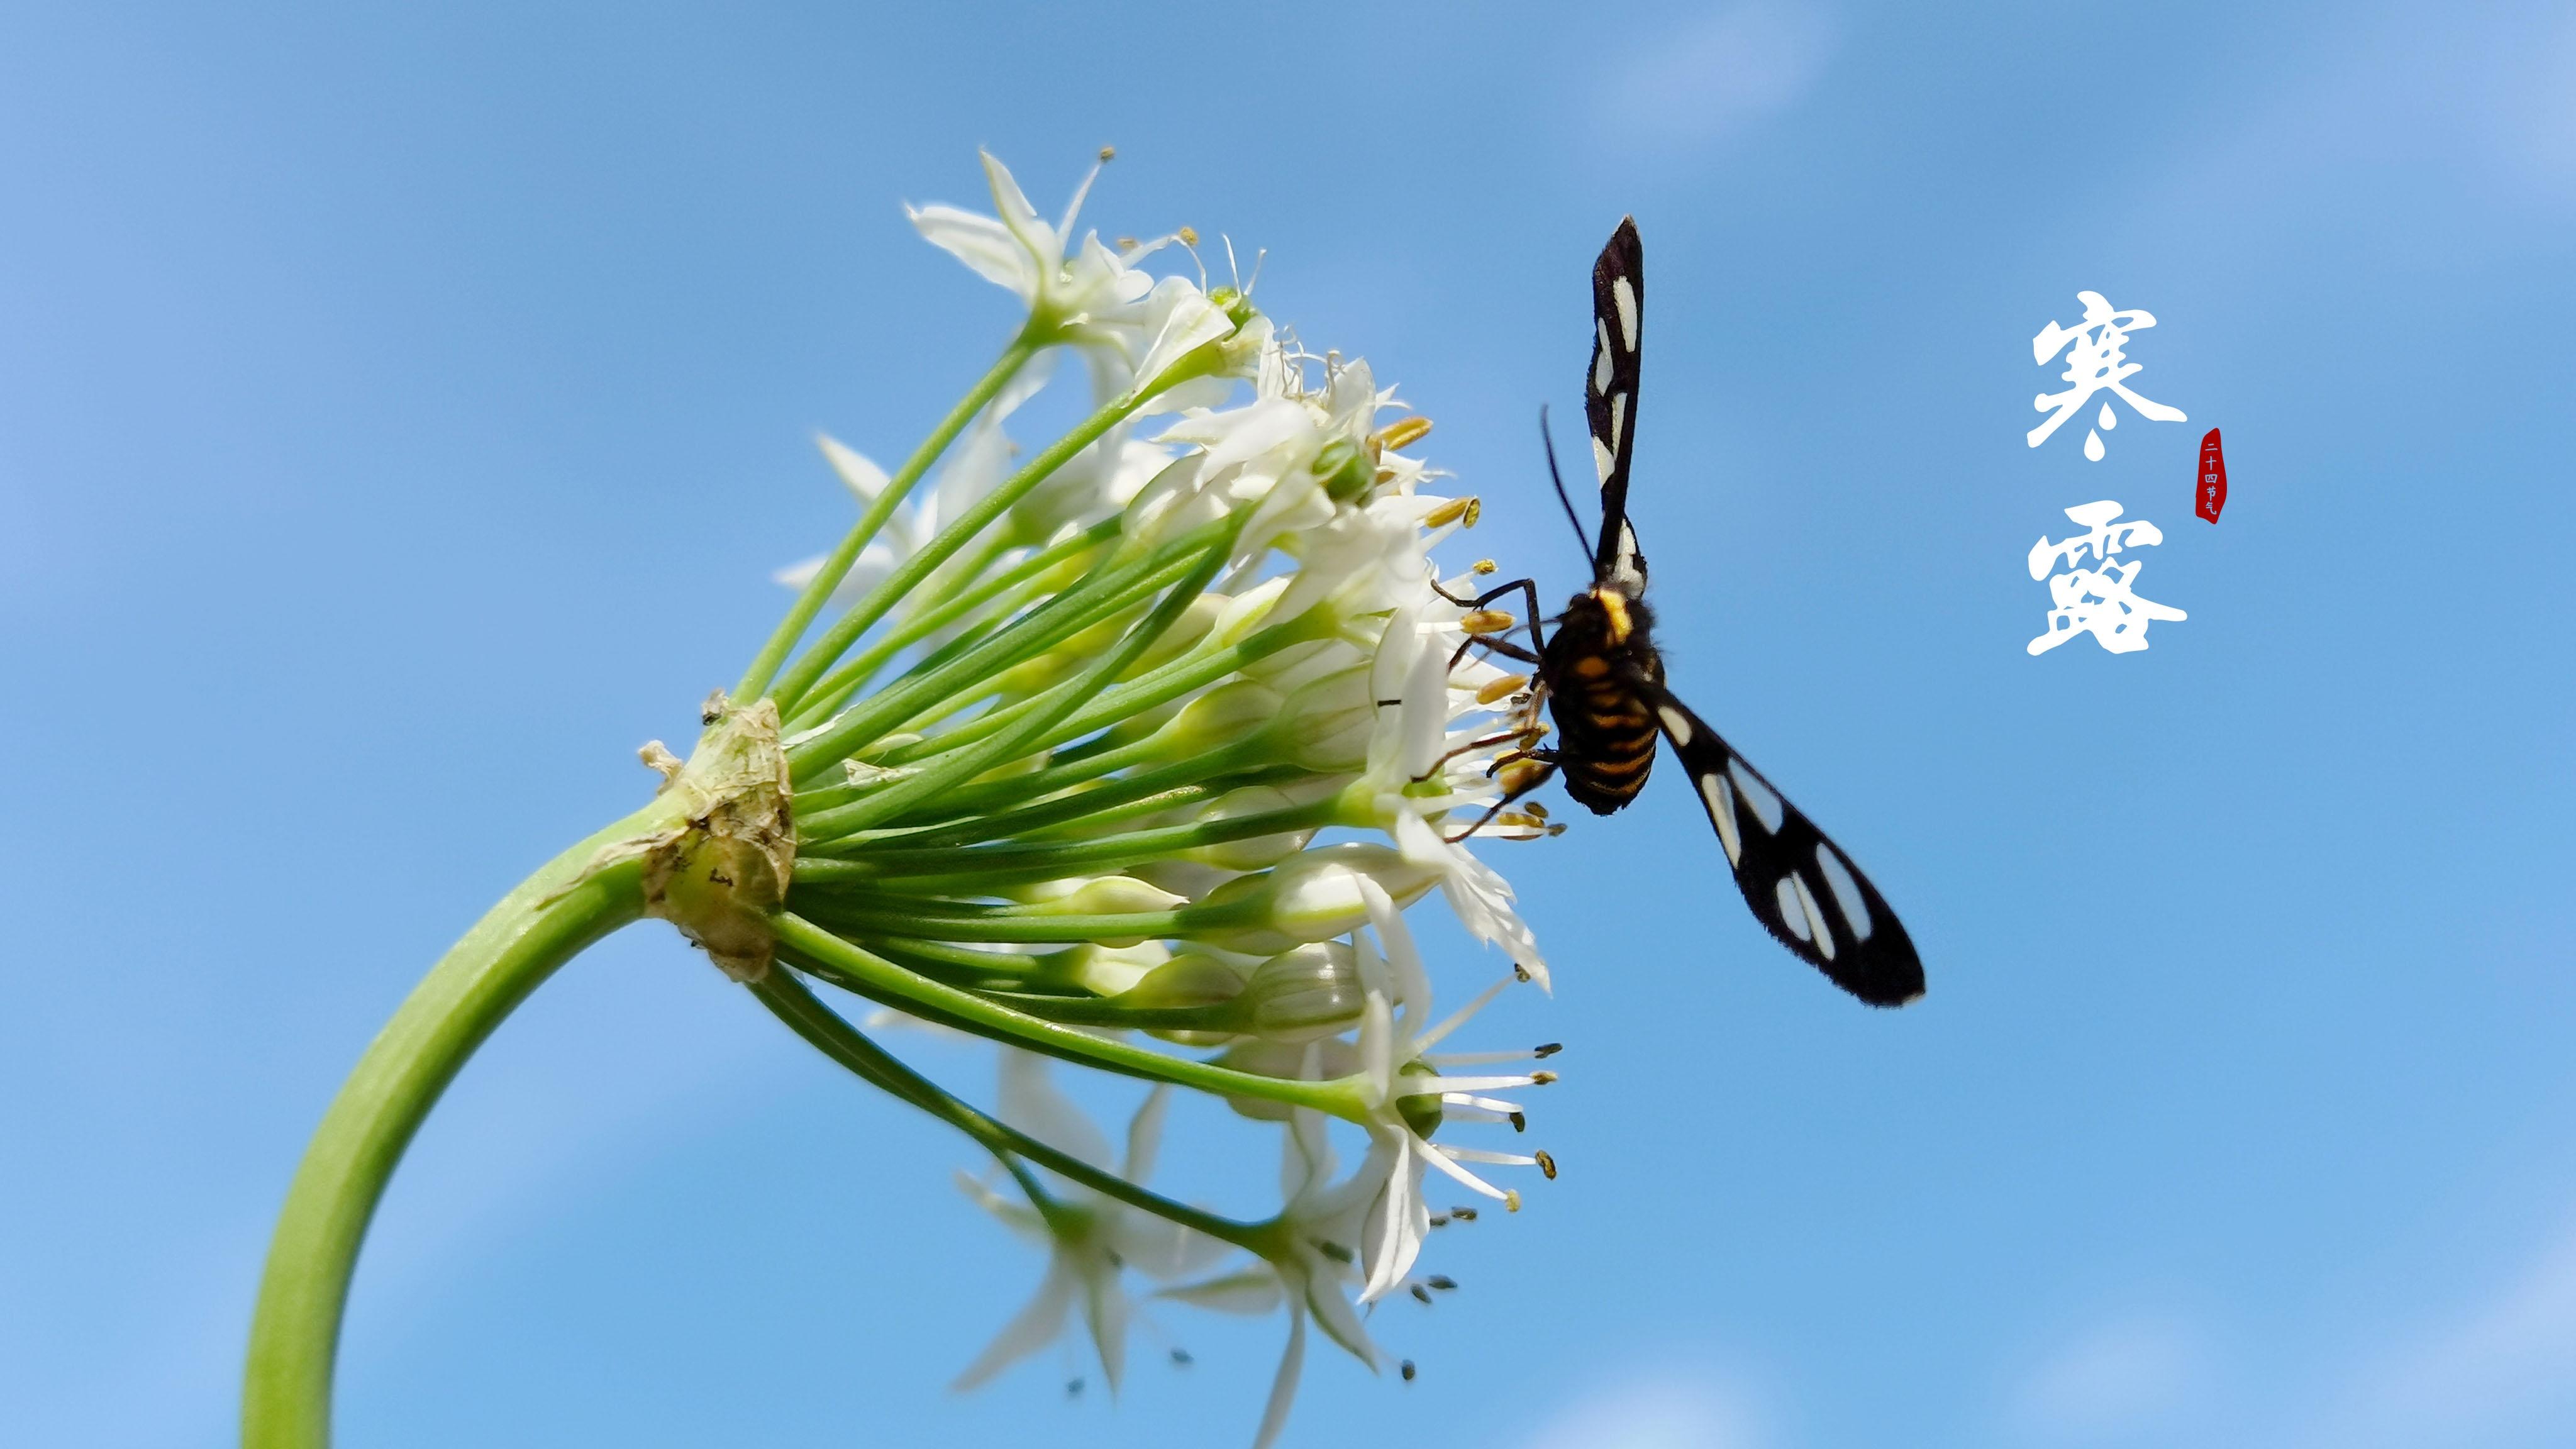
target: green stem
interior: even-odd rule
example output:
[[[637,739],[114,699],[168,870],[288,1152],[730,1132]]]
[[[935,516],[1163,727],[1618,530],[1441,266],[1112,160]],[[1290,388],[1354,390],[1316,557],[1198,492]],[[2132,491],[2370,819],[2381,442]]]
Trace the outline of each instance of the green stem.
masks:
[[[1228,818],[1122,833],[1079,842],[921,849],[890,846],[851,857],[799,860],[794,867],[794,887],[808,891],[840,886],[877,887],[896,877],[905,891],[993,893],[987,887],[1119,869],[1200,847],[1341,823],[1347,812],[1338,796],[1320,801]]]
[[[869,543],[923,475],[962,430],[1011,380],[1043,345],[1024,328],[988,372],[952,410],[894,474],[802,592],[733,690],[731,698],[749,702],[768,691],[777,671]],[[791,711],[808,676],[791,679],[774,695],[782,713]]]
[[[502,899],[431,969],[364,1054],[325,1114],[292,1181],[272,1241],[250,1333],[241,1428],[245,1449],[321,1449],[329,1443],[332,1376],[342,1314],[363,1235],[398,1160],[440,1094],[477,1047],[548,976],[584,948],[643,914],[645,901],[640,859],[591,869],[604,847],[672,823],[673,807],[660,801],[564,851]]]
[[[1054,473],[1161,392],[1197,374],[1190,368],[1177,365],[1161,376],[1144,383],[1087,418],[957,518],[833,624],[784,676],[774,693],[787,710],[879,619],[943,562]]]
[[[1134,554],[1104,562],[1086,579],[955,655],[934,654],[881,690],[787,750],[796,781],[806,783],[903,722],[926,715],[934,718],[961,708],[986,689],[993,677],[1130,607],[1198,567],[1200,555],[1238,523],[1232,518],[1219,520],[1146,554]]]
[[[785,733],[792,735],[823,721],[906,647],[999,598],[1008,606],[979,629],[970,629],[965,639],[977,639],[1025,599],[1026,585],[1078,556],[1115,540],[1123,524],[1123,515],[1113,515],[933,608],[907,617],[903,623],[820,681],[799,704],[796,717],[788,722]]]
[[[857,1075],[957,1127],[1010,1166],[1013,1155],[1027,1158],[1099,1193],[1236,1246],[1259,1252],[1265,1240],[1261,1224],[1244,1224],[1173,1201],[1026,1134],[966,1104],[901,1063],[813,996],[791,971],[775,970],[752,988],[763,1004],[800,1036]],[[1023,1185],[1041,1197],[1044,1191],[1023,1177]]]
[[[943,755],[916,775],[840,808],[844,834],[895,818],[912,806],[958,787],[989,769],[1022,755],[1052,727],[1096,697],[1160,640],[1178,621],[1223,566],[1233,533],[1229,531],[1120,642],[1088,667],[1034,698],[1032,710],[1000,731],[952,755]]]
[[[895,1009],[936,1017],[970,1031],[1046,1054],[1150,1081],[1166,1081],[1223,1096],[1250,1097],[1311,1108],[1364,1125],[1369,1121],[1366,1077],[1298,1081],[1262,1076],[1184,1059],[1048,1022],[896,966],[791,913],[781,912],[772,917],[782,953],[825,964],[837,982]]]

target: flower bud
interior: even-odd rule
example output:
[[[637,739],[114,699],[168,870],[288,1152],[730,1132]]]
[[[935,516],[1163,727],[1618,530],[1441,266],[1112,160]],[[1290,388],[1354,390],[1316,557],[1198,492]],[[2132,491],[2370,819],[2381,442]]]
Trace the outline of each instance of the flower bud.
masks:
[[[1361,1069],[1357,1045],[1341,1038],[1329,1037],[1308,1044],[1255,1039],[1238,1043],[1213,1059],[1213,1064],[1250,1074],[1286,1080],[1321,1080],[1352,1075]],[[1265,1098],[1228,1096],[1227,1103],[1237,1114],[1257,1120],[1288,1121],[1292,1108]]]
[[[1260,628],[1283,621],[1268,617],[1271,608],[1287,590],[1292,581],[1290,575],[1280,575],[1231,598],[1219,615],[1210,635],[1209,642],[1218,647],[1230,647]]]
[[[1367,668],[1347,669],[1305,685],[1290,696],[1281,725],[1288,754],[1298,765],[1321,772],[1350,772],[1366,767],[1369,742],[1376,728],[1378,711],[1370,692]]]
[[[1247,989],[1245,979],[1233,967],[1206,952],[1187,952],[1173,956],[1144,974],[1131,985],[1113,994],[1117,1006],[1154,1010],[1183,1009],[1218,1005],[1235,999]]]
[[[1438,881],[1438,871],[1408,864],[1398,852],[1377,846],[1353,843],[1306,850],[1270,870],[1226,883],[1205,898],[1209,907],[1255,902],[1261,923],[1212,933],[1203,938],[1226,949],[1267,954],[1283,952],[1301,944],[1330,940],[1368,923],[1367,901],[1360,887],[1363,876],[1374,878],[1399,906],[1416,899]]]
[[[1363,1012],[1364,990],[1352,947],[1338,940],[1304,945],[1266,960],[1253,974],[1241,993],[1246,1023],[1255,1034],[1275,1042],[1303,1042],[1337,1034],[1355,1024]]]
[[[1185,852],[1186,859],[1224,869],[1247,871],[1270,866],[1303,848],[1315,832],[1311,828],[1199,846]],[[1233,789],[1202,813],[1200,822],[1211,823],[1288,809],[1302,802],[1289,792],[1273,786],[1256,786]]]
[[[1114,875],[1095,878],[1054,881],[1012,892],[1025,903],[1025,914],[1037,916],[1076,916],[1166,912],[1188,903],[1187,898],[1155,887],[1131,876]],[[1103,946],[1121,948],[1134,947],[1146,938],[1141,936],[1101,940]]]
[[[1287,703],[1278,692],[1252,680],[1238,679],[1224,683],[1191,701],[1157,734],[1164,751],[1174,760],[1211,752],[1240,740],[1279,718]]]
[[[1148,940],[1120,947],[1086,943],[1055,954],[1049,961],[1051,976],[1083,987],[1102,997],[1121,996],[1137,987],[1171,959],[1172,952],[1158,940]]]

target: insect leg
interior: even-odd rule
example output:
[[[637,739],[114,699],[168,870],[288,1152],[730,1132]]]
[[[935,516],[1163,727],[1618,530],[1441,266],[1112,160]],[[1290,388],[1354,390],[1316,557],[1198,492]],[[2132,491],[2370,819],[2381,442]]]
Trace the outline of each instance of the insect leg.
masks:
[[[1480,636],[1469,636],[1453,654],[1447,669],[1453,671],[1469,650],[1480,646],[1509,658],[1535,665],[1544,662],[1538,652],[1513,643],[1501,636]]]
[[[1459,843],[1474,835],[1497,817],[1505,808],[1544,785],[1555,773],[1555,752],[1551,750],[1526,749],[1504,759],[1534,759],[1541,767],[1510,790],[1463,832],[1443,838],[1449,843]]]

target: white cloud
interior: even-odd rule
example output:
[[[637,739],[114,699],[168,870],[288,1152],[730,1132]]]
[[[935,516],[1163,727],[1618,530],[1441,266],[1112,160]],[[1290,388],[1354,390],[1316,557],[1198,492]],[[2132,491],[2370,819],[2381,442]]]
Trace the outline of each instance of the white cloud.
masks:
[[[1687,145],[1718,140],[1767,115],[1783,110],[1807,92],[1821,73],[1833,47],[1834,29],[1828,12],[1816,7],[1791,7],[1762,0],[1725,7],[1626,54],[1604,79],[1604,114],[1624,139],[1657,138]]]
[[[2576,1227],[2569,1228],[2496,1292],[2443,1324],[2367,1364],[2305,1442],[2346,1446],[2491,1442],[2554,1420],[2563,1430],[2576,1406]]]
[[[2010,1416],[2017,1429],[2043,1443],[2084,1443],[2114,1437],[2162,1419],[2195,1397],[2206,1379],[2206,1358],[2198,1336],[2180,1324],[2162,1320],[2132,1319],[2101,1325],[2064,1345],[2030,1372],[2010,1394]]]
[[[1556,1414],[1526,1442],[1526,1449],[1751,1449],[1761,1442],[1750,1407],[1741,1393],[1713,1375],[1668,1371],[1620,1381],[1594,1390]]]

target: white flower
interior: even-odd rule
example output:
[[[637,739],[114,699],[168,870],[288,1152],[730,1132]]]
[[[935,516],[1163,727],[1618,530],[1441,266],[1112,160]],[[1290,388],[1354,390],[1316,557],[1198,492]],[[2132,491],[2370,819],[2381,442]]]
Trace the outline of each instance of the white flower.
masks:
[[[1285,1305],[1289,1318],[1289,1333],[1252,1449],[1269,1449],[1284,1427],[1302,1373],[1309,1316],[1335,1342],[1375,1372],[1380,1354],[1345,1291],[1358,1282],[1353,1247],[1365,1208],[1382,1190],[1393,1160],[1377,1150],[1348,1178],[1335,1183],[1336,1162],[1320,1114],[1299,1108],[1284,1126],[1281,1182],[1286,1248],[1281,1258],[1263,1258],[1239,1272],[1163,1290],[1161,1296],[1222,1312],[1263,1315]],[[1309,1049],[1309,1077],[1316,1052]]]
[[[1403,1286],[1431,1224],[1421,1189],[1426,1170],[1435,1169],[1478,1193],[1517,1209],[1518,1193],[1499,1189],[1459,1164],[1464,1161],[1517,1166],[1542,1165],[1536,1155],[1500,1153],[1431,1142],[1414,1120],[1435,1098],[1443,1109],[1465,1106],[1484,1119],[1519,1120],[1519,1106],[1480,1095],[1485,1092],[1543,1085],[1555,1078],[1549,1072],[1459,1078],[1429,1074],[1441,1061],[1425,1054],[1490,1001],[1511,978],[1497,983],[1451,1018],[1424,1030],[1432,994],[1417,948],[1393,900],[1371,880],[1363,883],[1371,924],[1386,950],[1382,961],[1363,937],[1354,935],[1364,979],[1377,975],[1367,992],[1360,1031],[1361,1070],[1369,1077],[1375,1098],[1368,1128],[1373,1144],[1394,1159],[1386,1183],[1370,1208],[1362,1237],[1365,1282],[1360,1299],[1367,1303]]]
[[[1077,347],[1093,370],[1096,396],[1102,401],[1121,396],[1200,347],[1237,334],[1237,320],[1192,281],[1176,276],[1156,280],[1134,265],[1172,240],[1166,236],[1115,252],[1090,233],[1075,244],[1072,229],[1098,169],[1096,165],[1078,187],[1061,223],[1050,225],[1037,214],[1005,166],[988,153],[980,153],[998,216],[985,216],[940,204],[906,210],[921,234],[986,278],[1008,288],[1029,307],[1032,325],[1046,341]],[[1249,330],[1248,347],[1231,348],[1226,372],[1240,376],[1258,365],[1258,341],[1268,336],[1266,325]],[[1185,389],[1149,402],[1144,411],[1171,411],[1206,394]]]
[[[979,152],[998,216],[984,216],[946,205],[906,208],[908,218],[927,240],[949,252],[982,276],[1013,291],[1036,314],[1058,323],[1113,314],[1142,302],[1153,286],[1152,279],[1131,269],[1132,256],[1121,257],[1088,236],[1070,260],[1064,253],[1097,167],[1079,185],[1060,224],[1052,226],[1039,217],[1006,167],[988,152]]]
[[[1436,874],[1450,908],[1473,936],[1495,945],[1545,990],[1551,982],[1531,929],[1518,914],[1508,882],[1459,842],[1448,840],[1449,818],[1462,811],[1471,823],[1502,790],[1486,771],[1517,738],[1498,740],[1494,712],[1479,700],[1503,673],[1469,655],[1453,669],[1448,662],[1466,637],[1454,625],[1425,622],[1410,608],[1398,608],[1381,639],[1372,674],[1372,700],[1397,699],[1371,740],[1368,763],[1355,793],[1364,793],[1377,823],[1390,834],[1407,865]],[[1434,605],[1456,615],[1456,606],[1440,602]],[[1452,725],[1464,720],[1469,728],[1453,732]]]
[[[951,1385],[958,1391],[973,1389],[1058,1337],[1077,1302],[1113,1393],[1124,1375],[1126,1327],[1133,1307],[1122,1282],[1128,1268],[1162,1282],[1199,1270],[1222,1251],[1222,1245],[1186,1228],[1075,1184],[1058,1181],[1048,1188],[1049,1201],[1034,1204],[1007,1200],[980,1181],[961,1176],[961,1186],[987,1210],[1049,1253],[1048,1267],[1034,1296]],[[1002,1055],[1001,1117],[1041,1141],[1140,1185],[1152,1172],[1169,1100],[1168,1087],[1155,1087],[1130,1122],[1123,1164],[1112,1169],[1110,1145],[1097,1128],[1047,1079],[1045,1058],[1005,1047]]]

